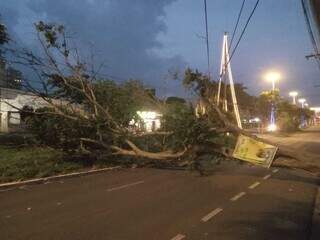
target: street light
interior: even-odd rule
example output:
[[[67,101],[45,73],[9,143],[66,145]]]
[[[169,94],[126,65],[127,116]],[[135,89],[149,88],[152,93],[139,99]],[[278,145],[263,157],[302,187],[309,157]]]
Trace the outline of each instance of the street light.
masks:
[[[301,105],[303,109],[304,107],[304,105],[306,101],[307,100],[303,98],[299,98],[301,99],[298,99],[298,101]]]
[[[277,80],[278,82],[281,77],[280,73],[276,72],[268,72],[265,76],[266,80],[270,81],[271,83],[272,81],[272,90],[275,91],[275,83]]]
[[[306,125],[305,116],[303,110],[301,113],[301,123],[300,127],[305,127]],[[302,110],[304,107],[306,103],[307,105],[306,100],[307,99],[301,98],[299,100],[298,98],[298,102],[301,104]]]
[[[281,76],[279,72],[268,72],[265,76],[266,80],[272,82],[272,94],[273,98],[271,108],[270,119],[270,123],[268,127],[267,128],[268,131],[273,132],[277,130],[276,121],[276,114],[275,97],[275,83],[280,80]]]
[[[294,91],[291,91],[289,94],[289,96],[293,98],[293,105],[296,105],[296,97],[298,96],[298,92]]]

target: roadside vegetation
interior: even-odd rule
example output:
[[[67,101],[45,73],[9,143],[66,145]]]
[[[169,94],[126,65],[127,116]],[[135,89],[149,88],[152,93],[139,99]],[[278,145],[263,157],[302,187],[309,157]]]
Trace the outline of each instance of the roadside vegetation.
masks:
[[[115,163],[97,160],[93,161],[89,156],[81,156],[84,158],[80,160],[80,156],[75,156],[71,157],[65,154],[62,150],[39,144],[35,144],[33,138],[29,135],[21,134],[0,134],[0,183],[25,180],[33,178],[38,178],[51,176],[61,174],[69,173],[81,170],[111,166]]]

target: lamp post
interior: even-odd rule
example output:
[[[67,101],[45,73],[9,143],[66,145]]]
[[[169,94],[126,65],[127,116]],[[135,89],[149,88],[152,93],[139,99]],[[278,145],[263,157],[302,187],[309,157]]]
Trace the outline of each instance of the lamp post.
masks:
[[[303,109],[306,101],[306,99],[302,98],[301,98],[299,100],[298,98],[298,102],[302,105],[301,106]]]
[[[275,86],[276,82],[280,80],[280,73],[276,72],[270,72],[265,75],[266,80],[267,80],[272,82],[272,100],[270,118],[270,123],[268,127],[268,131],[272,132],[277,130],[276,121],[276,114],[275,97],[275,90],[276,90]]]
[[[272,91],[275,91],[275,85],[278,80],[279,82],[280,76],[281,78],[280,73],[276,72],[270,72],[266,74],[266,78],[267,80],[272,82]]]
[[[301,115],[301,125],[300,125],[302,128],[305,127],[306,123],[305,125],[305,120],[304,113],[302,110]],[[298,102],[301,104],[302,109],[304,109],[306,102],[305,104],[306,100],[307,99],[301,98],[299,100],[298,98]]]
[[[289,96],[293,98],[293,105],[296,105],[296,97],[298,96],[298,92],[294,91],[291,91],[289,94]]]

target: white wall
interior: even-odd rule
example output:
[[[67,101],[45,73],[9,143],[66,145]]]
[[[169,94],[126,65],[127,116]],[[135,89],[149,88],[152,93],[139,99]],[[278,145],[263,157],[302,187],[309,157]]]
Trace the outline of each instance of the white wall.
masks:
[[[46,102],[42,99],[34,95],[19,90],[3,88],[0,88],[0,111],[1,115],[0,128],[0,132],[7,132],[10,130],[8,125],[9,121],[8,116],[9,118],[9,112],[18,112],[18,108],[19,110],[25,106],[30,106],[34,108],[35,109],[46,106]],[[17,114],[13,114],[15,118],[11,119],[11,123],[16,124],[20,123],[19,117]]]

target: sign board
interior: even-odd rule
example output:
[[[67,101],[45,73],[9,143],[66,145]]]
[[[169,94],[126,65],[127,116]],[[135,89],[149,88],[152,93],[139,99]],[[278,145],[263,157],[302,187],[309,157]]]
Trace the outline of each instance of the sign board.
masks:
[[[240,134],[238,138],[237,143],[235,149],[233,153],[233,157],[254,164],[269,168],[271,165],[275,155],[278,149],[278,147],[264,143],[260,141],[254,139]]]

